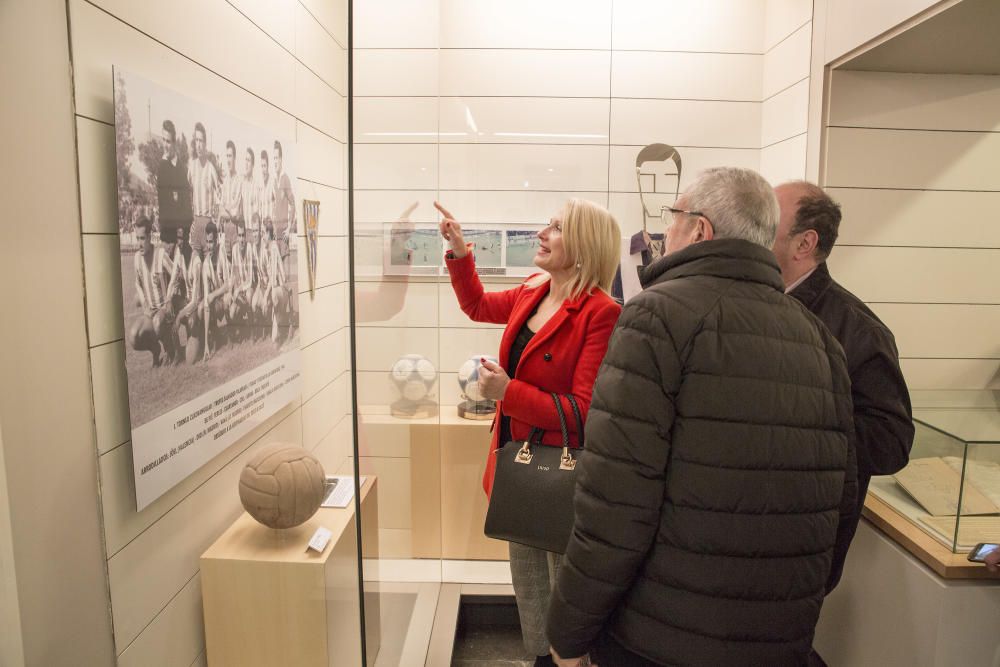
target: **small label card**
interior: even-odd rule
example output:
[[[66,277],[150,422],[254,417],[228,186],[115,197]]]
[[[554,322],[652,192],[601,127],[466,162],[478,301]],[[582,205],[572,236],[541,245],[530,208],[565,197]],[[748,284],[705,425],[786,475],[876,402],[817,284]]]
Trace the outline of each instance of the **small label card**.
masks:
[[[354,480],[353,476],[347,476],[327,475],[326,480],[326,494],[321,505],[323,507],[329,507],[346,508],[354,496]],[[366,476],[361,476],[359,486],[363,486],[366,480]]]
[[[323,527],[319,527],[310,540],[308,544],[307,550],[311,549],[321,554],[325,549],[331,538],[332,534],[329,530]]]

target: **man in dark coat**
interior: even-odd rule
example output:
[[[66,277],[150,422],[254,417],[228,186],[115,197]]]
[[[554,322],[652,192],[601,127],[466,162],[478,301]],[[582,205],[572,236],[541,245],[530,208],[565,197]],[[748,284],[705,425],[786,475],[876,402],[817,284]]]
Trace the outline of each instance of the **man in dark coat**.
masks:
[[[803,180],[781,184],[775,190],[780,208],[780,220],[773,250],[780,266],[787,293],[799,300],[826,325],[844,349],[850,378],[858,469],[858,499],[851,522],[841,527],[827,591],[833,590],[840,578],[849,546],[857,527],[870,479],[874,475],[892,475],[907,465],[914,434],[910,398],[901,372],[893,334],[863,302],[832,279],[826,264],[837,238],[841,216],[840,207],[819,187]]]
[[[547,628],[557,665],[584,665],[589,651],[599,665],[805,665],[823,600],[839,523],[848,517],[856,501],[849,378],[842,349],[827,329],[798,302],[787,297],[771,248],[778,221],[778,206],[770,186],[758,173],[745,169],[725,168],[704,171],[669,211],[665,256],[643,273],[644,290],[625,305],[598,376],[585,433],[587,453],[578,464],[574,527],[553,594]]]

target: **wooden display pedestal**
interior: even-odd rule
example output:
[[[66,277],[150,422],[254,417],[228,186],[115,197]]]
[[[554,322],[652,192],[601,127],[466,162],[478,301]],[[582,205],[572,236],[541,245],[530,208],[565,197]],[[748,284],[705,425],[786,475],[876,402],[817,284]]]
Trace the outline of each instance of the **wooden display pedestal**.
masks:
[[[346,508],[321,508],[306,524],[282,531],[266,528],[245,513],[201,556],[201,577],[208,665],[242,667],[286,665],[305,667],[361,664],[358,558],[354,502]],[[369,475],[361,489],[363,543],[377,553],[377,497],[376,478]],[[379,608],[377,595],[366,596],[366,632],[368,665],[373,665],[379,649]],[[332,538],[322,554],[305,549],[310,538],[321,525],[331,531]]]

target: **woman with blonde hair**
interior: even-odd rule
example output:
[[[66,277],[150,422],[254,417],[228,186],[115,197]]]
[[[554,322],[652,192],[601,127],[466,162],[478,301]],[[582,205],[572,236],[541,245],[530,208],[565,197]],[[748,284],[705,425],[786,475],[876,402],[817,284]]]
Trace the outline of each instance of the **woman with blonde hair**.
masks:
[[[473,254],[465,242],[460,225],[442,205],[434,203],[443,217],[439,230],[450,246],[445,258],[451,281],[462,309],[473,321],[506,324],[500,345],[498,365],[485,360],[478,379],[483,396],[498,401],[496,424],[483,482],[487,495],[491,493],[496,463],[495,450],[510,440],[527,440],[534,426],[543,430],[542,445],[562,446],[561,421],[551,394],[556,393],[562,404],[572,448],[578,446],[583,433],[578,433],[570,395],[584,420],[589,409],[594,382],[621,309],[608,293],[619,262],[621,234],[618,224],[607,210],[589,201],[573,199],[537,234],[540,246],[532,262],[544,272],[533,275],[516,288],[498,292],[485,292],[476,271]],[[525,646],[537,656],[535,665],[552,665],[544,624],[560,558],[558,554],[511,542],[509,546],[512,578]],[[544,508],[525,508],[530,513]]]

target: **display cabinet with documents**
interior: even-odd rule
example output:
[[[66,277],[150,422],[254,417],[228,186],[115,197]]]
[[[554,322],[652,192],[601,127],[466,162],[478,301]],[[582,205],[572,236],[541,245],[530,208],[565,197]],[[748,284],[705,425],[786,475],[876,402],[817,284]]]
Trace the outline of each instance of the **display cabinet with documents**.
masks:
[[[991,392],[984,392],[971,402],[975,407],[922,407],[913,409],[915,437],[908,465],[896,474],[874,477],[869,487],[869,509],[873,496],[905,521],[917,528],[953,554],[966,554],[979,542],[1000,542],[1000,408],[991,402]]]

